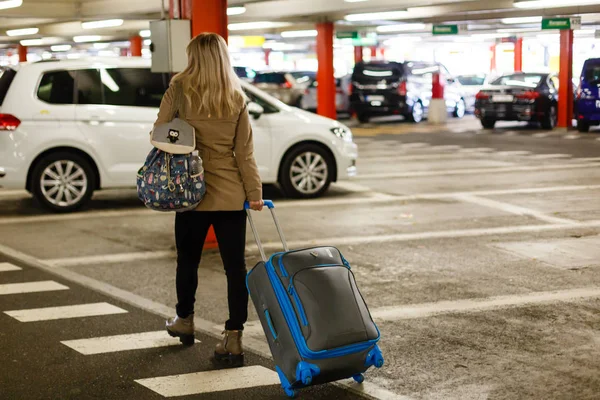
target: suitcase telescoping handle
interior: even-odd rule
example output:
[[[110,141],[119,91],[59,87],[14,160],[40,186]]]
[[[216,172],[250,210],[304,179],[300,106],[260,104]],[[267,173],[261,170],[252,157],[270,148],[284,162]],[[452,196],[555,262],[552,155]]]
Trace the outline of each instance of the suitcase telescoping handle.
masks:
[[[247,201],[244,203],[244,207],[247,213],[248,219],[256,241],[257,246],[259,250],[262,260],[266,263],[267,258],[258,233],[251,214],[250,204]],[[289,251],[285,238],[274,209],[275,207],[273,201],[269,200],[264,200],[264,204],[270,211],[283,246],[284,251]]]

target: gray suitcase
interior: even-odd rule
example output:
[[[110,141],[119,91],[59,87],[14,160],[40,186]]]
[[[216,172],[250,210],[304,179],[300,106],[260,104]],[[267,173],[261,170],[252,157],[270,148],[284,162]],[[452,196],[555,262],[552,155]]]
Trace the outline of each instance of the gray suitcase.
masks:
[[[311,385],[321,384],[347,378],[353,378],[361,384],[364,379],[363,373],[372,366],[381,368],[384,362],[382,354],[377,344],[380,334],[359,291],[349,264],[337,248],[331,247],[319,247],[290,251],[288,247],[274,211],[274,203],[265,199],[265,205],[270,209],[285,252],[275,253],[267,260],[247,202],[245,206],[262,260],[247,274],[247,287],[258,314],[273,356],[282,387],[288,396],[295,397],[297,389]]]

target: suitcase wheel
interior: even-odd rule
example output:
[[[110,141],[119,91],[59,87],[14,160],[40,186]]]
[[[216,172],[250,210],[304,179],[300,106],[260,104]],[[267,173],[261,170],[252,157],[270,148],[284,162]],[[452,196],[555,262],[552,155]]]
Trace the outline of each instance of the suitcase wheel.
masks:
[[[365,379],[363,374],[357,374],[352,377],[356,382],[360,384],[364,382],[364,378]]]
[[[317,376],[320,372],[320,368],[313,364],[308,363],[304,361],[298,363],[296,370],[296,380],[302,382],[303,385],[307,386],[311,384],[314,376]]]
[[[367,359],[366,357],[365,365],[367,368],[373,366],[377,368],[379,368],[383,367],[384,363],[384,359],[380,349],[376,344],[371,351],[367,354]]]
[[[276,365],[276,372],[277,372],[281,382],[281,385],[286,395],[291,398],[295,398],[297,395],[297,391],[292,388],[290,383],[285,375],[278,365],[277,367]]]
[[[293,389],[289,388],[285,388],[284,390],[286,394],[289,398],[295,398],[297,395],[297,391]]]

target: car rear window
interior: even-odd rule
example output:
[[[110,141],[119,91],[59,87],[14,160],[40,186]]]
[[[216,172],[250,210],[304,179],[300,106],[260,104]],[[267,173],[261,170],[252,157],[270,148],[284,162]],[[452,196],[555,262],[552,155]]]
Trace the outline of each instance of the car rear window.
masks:
[[[16,75],[16,71],[12,69],[8,68],[4,69],[0,68],[0,104],[1,106],[7,94],[9,88],[13,80]]]
[[[463,85],[468,86],[481,86],[483,85],[485,81],[485,77],[475,76],[461,76],[457,77],[458,81]]]
[[[592,84],[596,83],[600,83],[600,59],[595,60],[588,60],[585,65],[585,68],[583,72],[583,76],[585,81]]]
[[[257,74],[254,79],[254,83],[261,83],[280,84],[284,84],[286,83],[286,79],[283,73],[262,73],[261,74]]]
[[[491,85],[512,86],[519,86],[527,88],[536,88],[540,83],[544,77],[543,75],[533,74],[515,74],[513,75],[509,75],[503,76],[492,82]]]
[[[370,81],[374,80],[378,81],[383,80],[393,80],[401,78],[404,72],[402,65],[398,63],[378,63],[376,64],[365,64],[356,66],[353,75],[353,80],[362,81]]]

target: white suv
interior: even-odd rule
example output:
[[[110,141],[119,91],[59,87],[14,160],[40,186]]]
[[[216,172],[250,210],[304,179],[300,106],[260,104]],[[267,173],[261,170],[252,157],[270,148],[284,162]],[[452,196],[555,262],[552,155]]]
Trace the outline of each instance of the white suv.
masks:
[[[162,96],[169,84],[169,75],[151,73],[149,60],[124,58],[120,59],[95,59],[64,61],[47,61],[23,65],[16,69],[0,69],[0,187],[26,189],[44,206],[56,211],[73,211],[88,201],[95,189],[134,187],[136,173],[150,150],[149,136]],[[332,181],[346,179],[356,173],[357,146],[353,142],[350,130],[338,122],[289,107],[243,81],[243,86],[251,102],[249,109],[253,116],[255,154],[263,183],[279,183],[285,193],[292,197],[315,197],[324,193]]]

